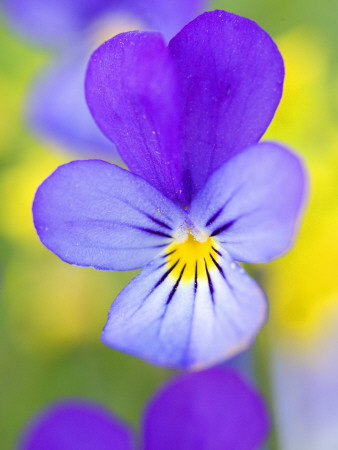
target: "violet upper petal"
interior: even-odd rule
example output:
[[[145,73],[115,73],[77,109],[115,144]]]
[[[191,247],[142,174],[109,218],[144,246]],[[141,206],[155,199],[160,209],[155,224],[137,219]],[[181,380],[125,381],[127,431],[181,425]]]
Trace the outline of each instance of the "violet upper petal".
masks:
[[[81,400],[69,400],[62,401],[51,406],[37,416],[25,431],[20,440],[19,446],[19,450],[133,450],[133,439],[130,430],[123,424],[114,417],[111,413],[100,406],[90,402]]]
[[[27,109],[27,118],[31,126],[41,137],[53,141],[58,145],[66,147],[83,155],[95,155],[112,161],[120,159],[114,145],[106,138],[98,127],[90,113],[84,97],[84,83],[87,60],[86,56],[73,54],[64,61],[59,62],[50,68],[39,77],[30,93]]]
[[[282,94],[284,71],[282,58],[276,46],[267,33],[251,20],[223,11],[215,11],[202,14],[189,24],[170,41],[169,50],[174,59],[179,77],[180,89],[184,107],[183,112],[182,157],[184,168],[185,189],[193,196],[204,183],[210,174],[232,156],[247,146],[258,142],[272,119]]]
[[[144,266],[164,248],[171,243],[173,231],[185,220],[185,212],[142,179],[123,169],[103,161],[92,160],[88,161],[76,161],[60,167],[42,183],[36,194],[33,206],[34,223],[38,234],[43,244],[66,262],[82,266],[91,266],[98,269],[113,270],[130,270]]]
[[[173,244],[151,262],[122,290],[113,303],[101,338],[104,343],[116,349],[142,358],[154,364],[180,368],[202,368],[218,363],[249,347],[266,318],[267,304],[265,296],[260,288],[229,256],[225,251],[210,248],[210,254],[195,260],[193,254],[177,249],[173,251]]]
[[[306,174],[301,161],[295,154],[278,144],[265,142],[248,148],[228,161],[211,176],[205,186],[197,195],[193,201],[189,213],[192,220],[210,236],[219,242],[236,260],[251,263],[266,262],[281,255],[290,247],[299,224],[299,220],[304,204],[306,189]]]
[[[174,449],[195,450],[251,450],[260,448],[268,433],[269,427],[269,420],[264,402],[260,395],[248,385],[236,374],[228,370],[218,368],[195,373],[190,373],[175,379],[156,394],[146,409],[144,419],[144,432],[145,450],[170,450]]]
[[[98,125],[110,140],[115,143],[117,150],[131,171],[145,179],[169,198],[185,203],[183,188],[180,173],[180,151],[179,142],[180,104],[177,94],[176,78],[165,42],[160,34],[151,32],[130,32],[121,34],[109,40],[96,50],[90,60],[86,77],[86,94],[88,105]]]

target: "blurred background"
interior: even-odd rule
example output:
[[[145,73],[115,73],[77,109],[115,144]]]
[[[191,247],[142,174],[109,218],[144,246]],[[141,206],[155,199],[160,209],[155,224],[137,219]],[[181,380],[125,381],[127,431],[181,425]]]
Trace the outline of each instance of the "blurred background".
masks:
[[[49,136],[29,121],[33,87],[44,72],[64,53],[59,43],[37,38],[9,8],[10,0],[3,0],[0,4],[0,201],[0,449],[12,449],[23,426],[32,415],[53,400],[69,396],[79,396],[100,402],[137,429],[143,405],[154,390],[172,375],[171,371],[149,365],[135,358],[113,351],[100,343],[100,333],[113,299],[134,274],[101,272],[67,265],[40,244],[32,223],[31,206],[36,188],[59,164],[87,156],[68,141]],[[260,24],[276,41],[285,60],[286,72],[284,97],[265,138],[283,141],[302,154],[311,176],[309,204],[296,246],[288,255],[268,265],[254,267],[253,273],[267,292],[270,303],[270,318],[250,353],[251,379],[262,391],[270,406],[272,429],[267,448],[286,450],[338,450],[338,189],[337,184],[338,162],[338,3],[334,0],[227,0],[208,4],[207,9],[222,9],[251,18]],[[95,45],[117,32],[138,27],[138,20],[118,14],[114,18],[113,27],[101,26],[102,36],[95,35]],[[95,46],[91,43],[83,54],[84,61]],[[76,34],[67,41],[76,46],[80,37]],[[22,10],[24,18],[30,13]]]

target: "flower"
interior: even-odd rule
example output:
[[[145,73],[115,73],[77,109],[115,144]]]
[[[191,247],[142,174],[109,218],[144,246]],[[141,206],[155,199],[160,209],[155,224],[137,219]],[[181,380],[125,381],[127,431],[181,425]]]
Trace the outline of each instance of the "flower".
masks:
[[[84,155],[104,156],[112,160],[117,158],[117,154],[111,142],[105,138],[98,129],[89,112],[83,94],[84,79],[87,61],[92,50],[105,40],[120,32],[135,29],[149,29],[162,31],[168,39],[205,7],[206,0],[64,0],[4,0],[3,8],[11,25],[25,36],[56,50],[56,61],[37,80],[29,96],[27,118],[32,128],[43,138]]]
[[[68,263],[108,270],[129,270],[146,266],[122,291],[113,303],[102,337],[103,343],[158,364],[173,367],[201,367],[214,364],[248,347],[265,320],[267,305],[263,292],[236,261],[251,263],[265,262],[280,255],[291,245],[304,199],[305,174],[301,161],[282,145],[270,142],[256,144],[272,118],[282,93],[283,71],[282,58],[270,37],[252,21],[223,11],[214,11],[200,16],[189,24],[166,46],[160,33],[134,32],[122,34],[103,44],[92,56],[86,78],[87,101],[94,117],[102,130],[116,145],[130,172],[103,161],[75,161],[58,168],[38,189],[33,206],[35,227],[43,244]]]
[[[151,400],[146,407],[143,418],[142,448],[149,450],[185,449],[214,450],[249,450],[260,447],[267,435],[269,427],[267,413],[262,398],[237,375],[230,371],[222,369],[212,369],[207,371],[187,374],[178,377],[162,388]],[[127,450],[134,448],[132,434],[128,427],[117,420],[110,412],[98,405],[89,401],[67,399],[52,405],[37,416],[24,433],[19,446],[19,450],[104,450],[108,449]]]

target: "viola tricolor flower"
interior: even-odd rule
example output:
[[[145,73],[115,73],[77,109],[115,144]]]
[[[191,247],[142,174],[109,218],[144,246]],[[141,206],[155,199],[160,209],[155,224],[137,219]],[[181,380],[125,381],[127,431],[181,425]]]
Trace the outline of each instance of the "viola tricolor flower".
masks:
[[[83,155],[102,155],[111,160],[116,160],[118,156],[112,143],[104,137],[93,120],[88,110],[83,93],[84,78],[88,59],[93,50],[105,40],[121,32],[136,29],[143,29],[161,31],[168,40],[183,27],[183,25],[205,9],[207,0],[51,0],[3,0],[3,8],[9,22],[25,37],[56,50],[56,61],[38,79],[29,97],[27,112],[27,119],[34,130],[42,137],[62,145]]]
[[[267,303],[263,292],[237,262],[262,263],[281,255],[291,245],[304,199],[305,172],[298,157],[279,144],[268,142],[257,144],[272,118],[282,94],[283,64],[279,51],[269,36],[253,21],[222,11],[214,11],[200,16],[189,24],[166,45],[160,33],[132,32],[121,34],[103,44],[91,57],[86,78],[86,96],[93,116],[107,137],[113,141],[130,171],[96,160],[71,162],[57,169],[38,189],[33,207],[35,225],[42,243],[67,263],[107,270],[129,270],[144,267],[113,302],[102,337],[103,343],[157,364],[175,367],[199,367],[214,364],[248,347],[266,318]]]
[[[147,450],[196,450],[247,450],[258,449],[266,437],[269,429],[268,417],[262,398],[235,374],[223,369],[212,369],[207,371],[187,374],[172,381],[161,389],[147,405],[143,418],[141,448]],[[68,399],[55,404],[44,411],[30,424],[20,441],[19,450],[131,450],[135,448],[131,431],[101,406],[85,401]]]

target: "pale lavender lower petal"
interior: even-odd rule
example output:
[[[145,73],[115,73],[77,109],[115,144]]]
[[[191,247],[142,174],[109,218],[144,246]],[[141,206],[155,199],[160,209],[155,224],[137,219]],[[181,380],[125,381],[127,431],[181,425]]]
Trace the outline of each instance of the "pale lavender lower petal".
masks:
[[[152,363],[172,367],[199,368],[209,366],[226,359],[247,348],[266,319],[267,305],[264,294],[256,283],[238,265],[233,262],[225,252],[221,254],[214,251],[203,260],[184,262],[174,254],[169,264],[166,249],[162,254],[146,266],[138,276],[134,278],[118,296],[112,304],[107,322],[102,335],[102,341],[115,349],[126,352],[147,360]]]

